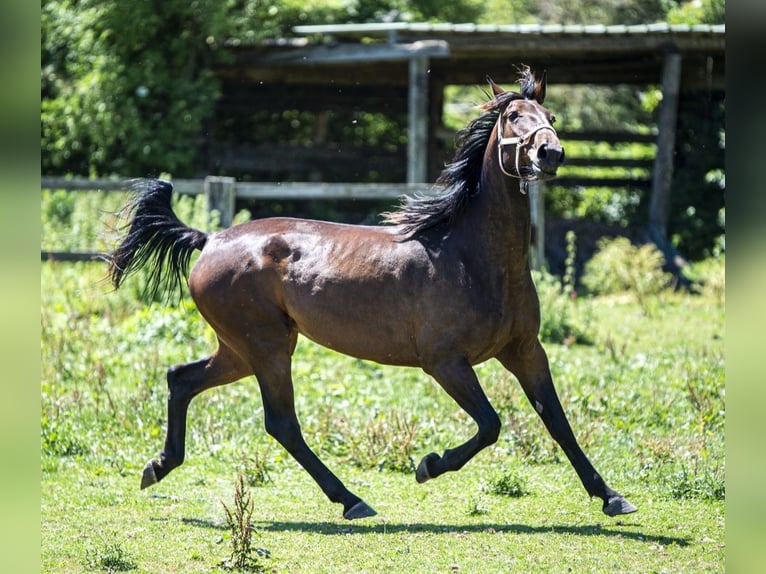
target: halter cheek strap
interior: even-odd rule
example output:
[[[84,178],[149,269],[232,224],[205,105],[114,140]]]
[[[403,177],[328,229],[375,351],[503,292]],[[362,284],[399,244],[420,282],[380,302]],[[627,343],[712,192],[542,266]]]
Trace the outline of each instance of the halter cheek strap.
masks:
[[[503,137],[501,124],[502,122],[502,115],[497,120],[497,127],[498,161],[500,169],[505,175],[519,179],[524,179],[520,172],[519,164],[520,150],[522,146],[527,144],[531,137],[539,131],[545,129],[551,130],[557,136],[555,129],[549,124],[539,124],[521,136],[513,137]],[[516,147],[515,156],[515,165],[516,173],[510,173],[505,169],[502,158],[502,148],[507,145],[513,145]],[[522,187],[522,193],[525,193],[523,189]]]

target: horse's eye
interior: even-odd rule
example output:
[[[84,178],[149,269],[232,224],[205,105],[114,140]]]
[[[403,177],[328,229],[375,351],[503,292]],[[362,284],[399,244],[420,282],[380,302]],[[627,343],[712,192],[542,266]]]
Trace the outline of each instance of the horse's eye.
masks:
[[[516,111],[511,111],[509,114],[508,118],[512,121],[514,121],[518,118],[520,114]]]

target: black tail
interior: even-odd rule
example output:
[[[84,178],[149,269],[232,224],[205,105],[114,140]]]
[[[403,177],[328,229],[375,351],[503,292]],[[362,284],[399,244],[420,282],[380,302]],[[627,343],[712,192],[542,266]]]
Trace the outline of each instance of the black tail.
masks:
[[[167,296],[182,286],[182,278],[187,275],[190,258],[195,249],[202,249],[207,240],[207,234],[186,225],[178,219],[171,207],[172,183],[163,180],[139,179],[132,183],[135,193],[122,212],[130,216],[130,222],[123,227],[126,231],[115,250],[106,257],[109,263],[109,276],[115,288],[119,288],[125,277],[149,263],[149,276],[146,290],[153,298],[160,292]]]

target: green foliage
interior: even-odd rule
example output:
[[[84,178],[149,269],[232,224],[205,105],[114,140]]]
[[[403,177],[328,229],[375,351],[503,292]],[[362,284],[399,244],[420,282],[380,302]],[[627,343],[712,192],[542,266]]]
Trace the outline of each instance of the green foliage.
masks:
[[[212,0],[149,2],[109,2],[53,0],[43,3],[41,18],[42,41],[41,164],[43,173],[74,173],[79,175],[154,174],[167,170],[179,175],[189,175],[197,145],[189,144],[196,141],[218,95],[218,87],[209,68],[217,37],[222,31],[223,15],[221,3]]]
[[[611,294],[627,292],[633,294],[646,313],[650,312],[650,304],[653,299],[671,285],[672,275],[663,271],[664,257],[654,244],[645,244],[641,246],[635,246],[625,237],[603,238],[598,242],[598,250],[586,264],[582,280],[583,285],[593,294]]]
[[[61,190],[41,190],[40,237],[41,249],[52,251],[82,251],[105,252],[111,247],[110,229],[114,229],[117,220],[113,214],[119,210],[126,200],[128,194],[117,192],[76,192]]]
[[[670,495],[673,499],[698,499],[714,501],[725,499],[725,480],[723,472],[714,472],[681,466],[681,468],[667,478]]]
[[[566,270],[563,278],[559,278],[545,270],[533,270],[532,274],[540,303],[541,313],[541,321],[539,333],[541,341],[570,345],[575,343],[586,344],[591,343],[590,326],[591,318],[587,302],[578,298],[575,288],[575,271],[574,266],[576,255],[576,235],[571,231],[566,234],[567,248]]]
[[[573,289],[558,277],[544,270],[534,270],[532,274],[535,282],[541,309],[541,321],[539,335],[542,341],[563,344],[587,344],[592,341],[590,331],[591,317],[587,301],[581,299]]]
[[[690,268],[684,270],[686,276],[693,281],[692,288],[697,292],[707,296],[717,301],[719,305],[723,305],[725,301],[726,279],[725,255],[717,257],[711,257],[699,262],[691,264]]]
[[[483,496],[477,495],[470,498],[467,509],[467,514],[470,516],[480,516],[485,515],[489,513],[489,509]]]
[[[666,15],[666,20],[672,24],[725,24],[725,0],[691,0],[687,1],[678,2],[671,6]]]

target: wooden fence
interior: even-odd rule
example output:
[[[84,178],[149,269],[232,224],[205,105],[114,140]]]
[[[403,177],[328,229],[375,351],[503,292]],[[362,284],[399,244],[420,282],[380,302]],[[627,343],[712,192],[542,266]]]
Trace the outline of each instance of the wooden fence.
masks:
[[[222,228],[230,226],[234,216],[236,199],[293,200],[394,200],[406,195],[433,195],[441,191],[432,184],[324,183],[300,182],[280,183],[258,182],[239,182],[230,177],[210,176],[200,180],[179,179],[173,181],[174,191],[183,195],[206,195],[208,211],[218,211]],[[124,192],[130,189],[129,180],[95,179],[72,177],[41,177],[41,189],[80,191]],[[537,230],[544,230],[544,218],[542,184],[533,182],[529,189],[532,206],[533,234],[533,262],[536,266],[543,261],[544,247],[544,234]],[[100,259],[103,254],[94,252],[41,251],[41,260],[74,261],[92,261]]]

